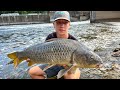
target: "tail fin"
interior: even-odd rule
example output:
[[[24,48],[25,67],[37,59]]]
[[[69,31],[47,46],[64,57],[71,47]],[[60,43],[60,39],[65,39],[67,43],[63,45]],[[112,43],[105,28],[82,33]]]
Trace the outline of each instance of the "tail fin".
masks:
[[[26,59],[19,59],[17,55],[17,52],[12,52],[14,53],[7,54],[8,57],[13,60],[14,67],[16,68],[19,64],[20,63],[24,60]]]
[[[14,52],[6,55],[11,59],[13,59],[17,58],[17,57],[16,53],[18,52]]]

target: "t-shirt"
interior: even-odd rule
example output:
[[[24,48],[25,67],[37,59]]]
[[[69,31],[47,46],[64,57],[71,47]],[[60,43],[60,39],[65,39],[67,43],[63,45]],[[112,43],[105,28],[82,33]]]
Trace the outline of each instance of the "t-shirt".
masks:
[[[49,34],[46,39],[47,40],[53,38],[57,38],[56,32],[52,32],[54,33]],[[68,40],[69,39],[78,40],[76,38],[69,34]]]

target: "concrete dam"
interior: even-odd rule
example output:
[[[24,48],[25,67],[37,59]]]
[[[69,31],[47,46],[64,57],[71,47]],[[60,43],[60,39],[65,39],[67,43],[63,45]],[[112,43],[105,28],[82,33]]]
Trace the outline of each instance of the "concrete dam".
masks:
[[[120,11],[90,11],[90,21],[93,22],[112,22],[110,21],[115,22],[120,22]]]
[[[52,17],[55,11],[50,11],[49,13],[43,14],[31,14],[33,15],[29,14],[25,14],[21,15],[17,14],[19,15],[10,14],[10,15],[8,14],[4,15],[6,14],[0,15],[0,25],[7,25],[22,24],[28,24],[43,23],[48,23],[52,22],[52,18],[54,17]],[[71,22],[81,21],[89,19],[89,11],[69,11],[71,18]]]
[[[50,18],[49,15],[41,15],[37,14],[39,15],[24,15],[10,16],[0,16],[0,25],[8,25],[21,24],[29,24],[42,23],[49,23],[50,22]]]

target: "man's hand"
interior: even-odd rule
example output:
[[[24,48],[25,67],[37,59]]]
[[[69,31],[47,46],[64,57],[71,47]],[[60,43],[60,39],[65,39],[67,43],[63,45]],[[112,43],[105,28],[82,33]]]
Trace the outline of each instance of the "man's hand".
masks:
[[[28,62],[31,60],[29,58],[25,60]]]

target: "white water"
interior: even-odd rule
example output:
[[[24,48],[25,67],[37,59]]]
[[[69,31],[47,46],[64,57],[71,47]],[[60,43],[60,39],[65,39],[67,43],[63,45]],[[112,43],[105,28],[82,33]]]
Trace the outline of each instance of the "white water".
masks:
[[[39,43],[44,41],[47,35],[54,31],[53,24],[51,23],[47,23],[49,24],[39,24],[21,25],[16,25],[4,26],[0,26],[0,78],[7,78],[12,74],[13,76],[13,71],[15,75],[16,74],[18,73],[14,71],[13,65],[6,65],[10,60],[7,56],[8,53],[15,51],[19,51],[24,49],[25,48],[29,47],[31,45]],[[112,44],[117,41],[120,41],[120,25],[119,27],[120,23],[118,22],[116,23],[112,22],[107,24],[99,23],[90,24],[89,21],[83,21],[81,22],[72,22],[71,25],[69,32],[71,34],[76,37],[79,41],[81,41],[87,46],[91,49],[93,50],[97,47],[108,48],[113,48]],[[19,67],[18,72],[27,68],[27,63],[23,62]],[[81,36],[92,35],[97,38],[96,39],[92,39],[88,40],[84,38]],[[101,33],[100,30],[103,30]],[[106,32],[104,31],[105,29],[106,31]]]

